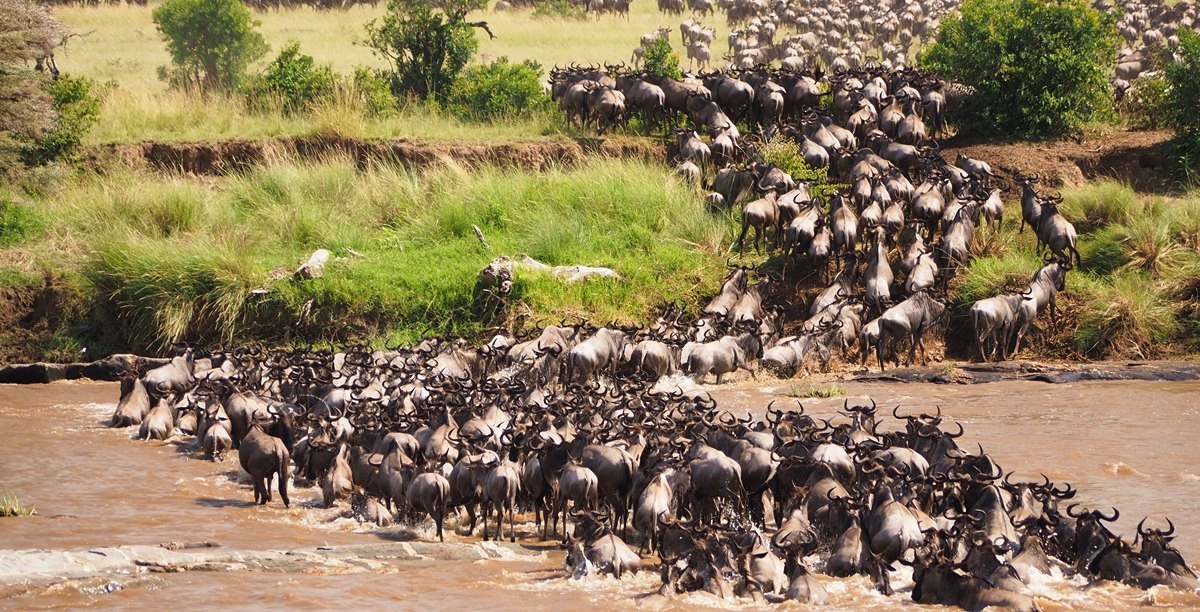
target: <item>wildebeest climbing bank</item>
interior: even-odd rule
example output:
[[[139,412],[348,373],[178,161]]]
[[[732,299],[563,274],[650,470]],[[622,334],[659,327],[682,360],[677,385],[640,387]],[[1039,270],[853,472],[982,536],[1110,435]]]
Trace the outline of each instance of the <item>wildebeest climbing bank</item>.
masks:
[[[1031,610],[1145,606],[1200,607],[1197,459],[1187,436],[1199,424],[1200,196],[1196,195],[1200,46],[1195,3],[1154,0],[917,0],[881,3],[737,0],[394,0],[390,3],[157,0],[124,3],[0,1],[0,38],[16,42],[0,55],[0,360],[0,381],[52,384],[0,389],[0,559],[0,602],[12,606],[136,605],[163,592],[182,604],[447,607],[772,607],[792,601],[847,610],[900,604]]]

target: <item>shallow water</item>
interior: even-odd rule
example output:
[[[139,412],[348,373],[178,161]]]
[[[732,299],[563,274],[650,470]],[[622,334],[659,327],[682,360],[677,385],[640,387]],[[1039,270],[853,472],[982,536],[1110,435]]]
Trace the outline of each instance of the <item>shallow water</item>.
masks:
[[[197,458],[185,441],[145,442],[131,440],[137,429],[114,430],[105,426],[119,393],[116,384],[60,383],[46,386],[0,386],[0,488],[38,510],[38,517],[0,520],[0,549],[84,549],[98,546],[213,541],[226,550],[274,550],[316,546],[432,538],[430,524],[378,529],[341,516],[346,508],[320,509],[319,489],[296,488],[291,509],[253,506],[250,485],[238,481],[236,456],[217,465]],[[847,384],[851,403],[873,397],[884,411],[899,403],[903,413],[942,406],[943,416],[965,425],[964,448],[980,443],[1005,469],[1033,479],[1041,472],[1079,488],[1076,501],[1089,506],[1117,506],[1122,513],[1113,530],[1130,536],[1144,515],[1157,527],[1167,515],[1178,526],[1175,543],[1190,562],[1200,558],[1200,453],[1192,444],[1200,425],[1200,383],[1121,381],[1052,385],[1036,382],[1005,382],[979,385]],[[200,572],[120,576],[41,589],[7,585],[0,593],[0,607],[144,606],[169,595],[172,602],[206,606],[264,604],[270,607],[431,606],[438,608],[546,609],[566,606],[633,608],[660,584],[656,570],[624,580],[569,580],[562,570],[562,553],[527,536],[524,541],[544,552],[505,560],[386,562],[375,568],[308,573]],[[1149,593],[1109,583],[1089,587],[1055,576],[1032,587],[1046,610],[1135,607],[1151,603],[1172,608],[1200,608],[1198,595],[1157,589]],[[893,578],[899,594],[887,599],[873,592],[865,579],[825,580],[834,607],[874,610],[912,604],[905,591],[912,585],[903,568]],[[764,386],[749,382],[710,388],[723,407],[760,412],[772,398],[778,408],[796,400],[781,396],[790,384],[772,381]],[[692,594],[667,602],[646,600],[669,609],[743,607],[745,602],[723,602],[708,594]],[[809,413],[830,418],[844,401],[840,398],[802,400]],[[475,541],[447,528],[447,540]],[[534,526],[517,524],[519,533],[532,534]],[[895,426],[886,417],[881,428]]]

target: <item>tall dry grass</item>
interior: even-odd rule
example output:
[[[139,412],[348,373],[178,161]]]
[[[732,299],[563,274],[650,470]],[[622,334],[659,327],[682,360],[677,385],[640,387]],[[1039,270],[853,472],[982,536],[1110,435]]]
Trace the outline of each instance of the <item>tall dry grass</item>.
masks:
[[[99,123],[86,137],[86,144],[121,143],[148,140],[173,142],[322,134],[359,137],[493,140],[536,137],[563,131],[561,119],[555,115],[491,124],[464,123],[424,105],[409,105],[394,117],[370,118],[353,99],[338,95],[312,112],[287,115],[278,110],[249,109],[238,94],[211,94],[207,96],[169,90],[157,77],[157,67],[170,63],[165,47],[150,17],[157,1],[145,6],[55,7],[56,15],[83,36],[72,39],[57,61],[61,70],[90,77],[113,86],[105,99]],[[575,63],[596,65],[628,63],[641,35],[660,26],[671,27],[673,44],[679,47],[678,18],[660,14],[652,3],[636,2],[628,19],[607,15],[582,20],[534,18],[530,11],[480,12],[476,16],[487,21],[496,39],[479,32],[478,63],[505,56],[514,61],[534,60],[546,70]],[[301,51],[342,74],[350,74],[357,65],[384,69],[387,64],[363,44],[365,23],[384,14],[383,4],[377,7],[359,5],[343,12],[302,8],[256,13],[260,30],[273,50],[254,70],[261,70],[277,50],[292,40],[300,41]],[[725,52],[725,36],[719,36],[713,51],[716,58]],[[712,20],[720,32],[728,30]]]

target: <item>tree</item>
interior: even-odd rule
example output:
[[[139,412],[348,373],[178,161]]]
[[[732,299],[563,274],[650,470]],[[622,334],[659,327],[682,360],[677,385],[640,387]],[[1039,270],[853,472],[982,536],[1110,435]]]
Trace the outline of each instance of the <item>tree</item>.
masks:
[[[682,78],[679,55],[673,50],[668,38],[655,37],[651,42],[644,47],[644,69],[651,73],[676,79]]]
[[[392,89],[397,96],[414,96],[420,99],[445,100],[455,80],[474,54],[478,46],[474,36],[474,28],[481,28],[494,37],[485,22],[468,22],[465,17],[469,12],[486,7],[486,0],[391,0],[382,22],[373,20],[367,24],[367,44],[379,55],[393,64]]]
[[[249,65],[266,54],[268,47],[261,34],[254,29],[261,24],[252,18],[251,12],[237,0],[166,0],[151,13],[156,27],[166,42],[174,68],[159,67],[160,77],[174,86],[229,90],[235,89],[242,81]]]
[[[53,17],[45,6],[29,0],[0,0],[0,175],[12,174],[21,166],[17,159],[22,148],[42,137],[55,126],[56,116],[48,86],[54,71],[53,56],[55,49],[62,45],[68,35],[67,27]]]
[[[60,160],[68,159],[78,151],[85,133],[99,121],[101,101],[96,94],[96,82],[86,77],[76,77],[63,73],[51,81],[46,89],[52,99],[54,120],[52,126],[47,129],[31,144],[23,148],[21,158],[27,166],[45,165]]]
[[[1115,16],[1093,9],[1086,0],[964,0],[960,15],[945,16],[934,43],[921,58],[922,65],[953,81],[972,87],[975,92],[966,98],[959,113],[969,131],[1019,137],[1050,137],[1078,131],[1084,123],[1112,114],[1112,94],[1109,79],[1113,72],[1120,38],[1115,26]]]

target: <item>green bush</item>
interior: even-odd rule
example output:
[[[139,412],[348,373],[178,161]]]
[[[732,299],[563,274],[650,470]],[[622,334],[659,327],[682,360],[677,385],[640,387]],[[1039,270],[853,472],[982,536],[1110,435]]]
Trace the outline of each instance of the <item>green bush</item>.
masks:
[[[1168,82],[1162,74],[1149,76],[1140,76],[1117,104],[1117,111],[1132,129],[1157,129],[1165,127],[1171,108],[1168,101]]]
[[[247,90],[247,95],[252,105],[262,105],[267,97],[276,97],[283,102],[283,111],[290,113],[306,109],[320,97],[329,94],[335,82],[335,76],[330,66],[317,66],[311,56],[300,53],[298,41],[291,41],[270,63],[261,78],[255,80]]]
[[[392,92],[388,79],[380,75],[379,72],[365,66],[357,66],[351,78],[353,89],[356,94],[363,102],[366,114],[376,117],[384,117],[395,113],[398,105],[398,100]]]
[[[541,85],[542,67],[535,62],[528,60],[518,63],[512,63],[504,56],[492,62],[468,68],[456,81],[451,91],[447,104],[452,113],[463,120],[487,122],[506,117],[527,117],[552,108],[552,102]]]
[[[1115,16],[1092,8],[1086,0],[965,0],[958,15],[946,16],[939,29],[935,43],[921,56],[921,64],[946,78],[974,88],[974,93],[965,98],[959,113],[965,129],[978,134],[1011,137],[1045,138],[1078,132],[1085,123],[1107,118],[1112,112],[1112,96],[1109,78],[1113,72],[1120,38],[1115,27]]]
[[[58,78],[49,83],[48,88],[56,115],[53,126],[38,139],[22,151],[22,161],[29,166],[44,165],[55,161],[68,159],[78,151],[82,139],[86,132],[98,122],[101,104],[95,81],[85,77],[75,77],[61,73]]]
[[[830,183],[826,172],[809,167],[805,162],[798,143],[780,135],[776,135],[760,149],[759,154],[764,163],[773,164],[789,174],[795,181],[809,183],[812,195],[825,198],[837,191],[838,185]]]
[[[473,28],[484,26],[467,22],[466,15],[469,11],[481,9],[486,5],[486,0],[445,0],[436,4],[423,0],[391,0],[382,22],[373,20],[367,24],[367,44],[380,56],[392,63],[391,84],[393,93],[400,97],[414,96],[420,99],[445,100],[456,78],[468,63],[478,47]]]
[[[682,73],[679,56],[672,48],[668,39],[655,37],[654,41],[644,47],[643,68],[650,73],[678,79],[682,78]]]
[[[1167,124],[1175,133],[1174,143],[1179,164],[1189,179],[1195,183],[1200,172],[1200,120],[1195,109],[1200,108],[1200,35],[1180,27],[1179,36],[1178,61],[1168,64],[1165,69],[1165,76],[1169,85],[1166,97]]]
[[[250,10],[237,0],[166,0],[151,13],[156,27],[166,42],[173,65],[171,69],[159,67],[159,76],[175,87],[234,90],[244,80],[247,67],[267,53],[268,47],[262,35],[255,30],[260,23],[253,19]]]
[[[571,0],[544,0],[537,3],[532,14],[533,17],[538,19],[551,18],[581,20],[586,18],[586,11],[585,6],[581,3],[572,2]]]

